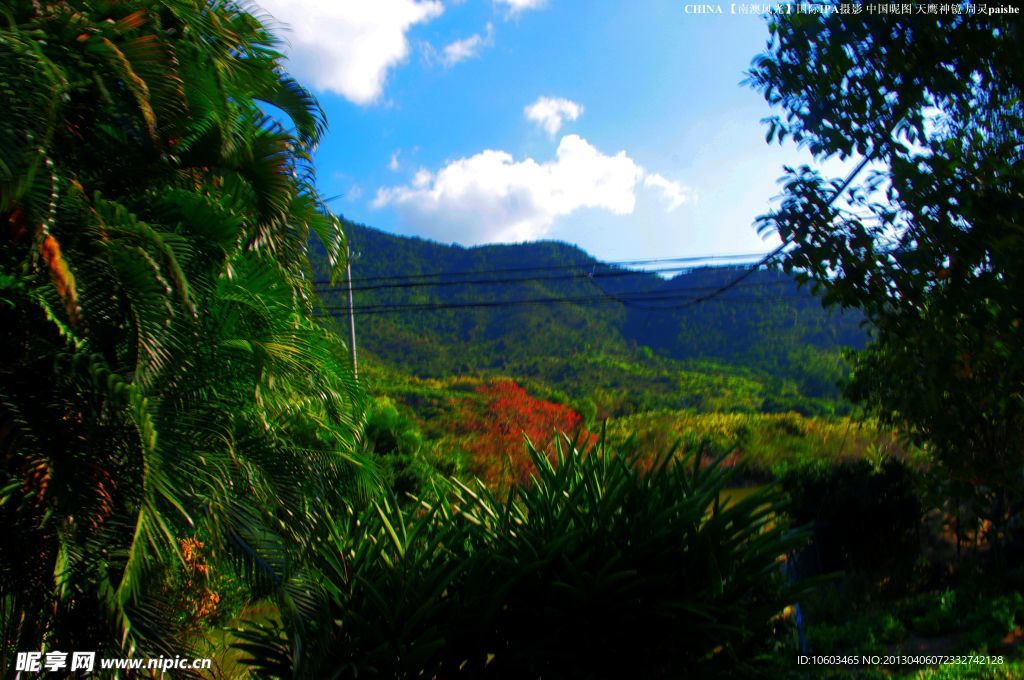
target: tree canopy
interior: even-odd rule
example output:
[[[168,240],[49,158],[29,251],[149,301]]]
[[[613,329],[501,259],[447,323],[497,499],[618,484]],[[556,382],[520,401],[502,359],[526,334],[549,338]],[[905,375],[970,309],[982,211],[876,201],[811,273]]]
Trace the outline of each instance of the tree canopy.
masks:
[[[929,447],[953,479],[981,490],[1024,490],[1024,162],[1024,107],[1020,98],[1024,77],[1024,25],[1017,16],[965,13],[897,15],[772,14],[768,51],[754,61],[749,80],[779,112],[767,119],[769,140],[791,137],[819,159],[868,159],[867,172],[830,204],[839,184],[808,167],[787,168],[781,205],[760,220],[761,229],[778,232],[788,245],[783,264],[820,288],[826,303],[860,308],[872,325],[873,343],[858,358],[848,393]]]
[[[195,640],[174,606],[198,541],[230,552],[254,589],[287,597],[292,568],[329,501],[361,480],[354,441],[362,403],[343,345],[314,321],[307,248],[313,234],[324,244],[334,277],[345,247],[339,222],[322,210],[313,182],[311,154],[326,125],[315,99],[284,73],[274,39],[257,18],[235,1],[147,0],[54,3],[14,0],[0,9],[0,240],[0,353],[0,525],[0,591],[4,647],[0,669],[18,650],[71,648],[181,654]]]

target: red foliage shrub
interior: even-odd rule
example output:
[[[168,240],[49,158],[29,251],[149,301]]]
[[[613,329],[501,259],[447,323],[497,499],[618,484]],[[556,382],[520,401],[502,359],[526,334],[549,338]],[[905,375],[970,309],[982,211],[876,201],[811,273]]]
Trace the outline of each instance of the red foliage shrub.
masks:
[[[472,409],[464,415],[465,423],[472,434],[468,446],[474,473],[491,487],[502,487],[508,484],[520,484],[528,481],[533,466],[525,445],[524,435],[540,450],[550,456],[554,454],[554,444],[558,431],[572,436],[580,432],[580,445],[588,444],[592,436],[582,429],[582,417],[568,406],[533,398],[513,380],[499,380],[478,388],[478,392],[483,398],[482,408]]]

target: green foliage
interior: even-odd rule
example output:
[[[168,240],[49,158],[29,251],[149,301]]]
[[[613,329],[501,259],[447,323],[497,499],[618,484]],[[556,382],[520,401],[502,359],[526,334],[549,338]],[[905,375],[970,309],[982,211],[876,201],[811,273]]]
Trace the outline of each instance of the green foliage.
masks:
[[[1019,626],[1024,625],[1024,596],[1019,591],[1014,593],[998,596],[990,600],[987,608],[978,612],[977,626],[984,634],[999,636],[1004,636],[1013,631]]]
[[[17,0],[3,4],[0,38],[0,332],[0,524],[5,528],[0,544],[0,675],[18,650],[93,649],[103,654],[186,654],[196,640],[195,617],[182,617],[175,603],[207,588],[185,553],[182,543],[200,536],[215,571],[228,561],[256,592],[290,600],[279,585],[303,553],[315,526],[339,495],[366,486],[355,442],[362,401],[343,347],[331,333],[312,321],[314,295],[309,282],[308,241],[315,236],[323,244],[328,267],[336,274],[344,244],[339,222],[322,212],[309,162],[325,123],[315,100],[284,73],[274,38],[239,3],[187,0],[45,3]],[[266,117],[265,104],[286,114],[286,121]],[[193,583],[196,593],[175,592],[174,583]]]
[[[1006,644],[1007,635],[1017,630],[1024,618],[1024,601],[1011,584],[984,577],[980,580],[960,575],[951,580],[949,587],[907,595],[877,597],[877,593],[862,589],[859,593],[835,580],[818,588],[813,596],[804,599],[808,647],[812,654],[878,654],[884,649],[890,653],[928,656],[941,654],[958,655],[970,653],[995,656],[1004,655],[1004,665],[995,675],[977,674],[970,664],[945,664],[945,669],[959,669],[958,673],[920,672],[899,677],[1017,677],[1019,666],[1011,661],[1017,650]]]
[[[990,518],[1000,527],[1020,511],[1024,486],[1024,294],[1024,108],[1021,104],[1021,84],[1024,80],[1024,27],[1018,14],[988,16],[972,12],[918,15],[823,14],[771,14],[769,51],[755,61],[750,80],[782,114],[769,119],[768,139],[790,136],[820,159],[858,155],[876,162],[865,180],[854,183],[839,202],[828,202],[839,183],[826,180],[809,168],[787,169],[782,207],[762,219],[762,230],[775,231],[789,244],[784,267],[813,282],[827,303],[859,309],[872,324],[874,341],[856,360],[847,394],[931,448],[951,479],[970,484],[990,507]]]
[[[911,621],[912,628],[919,633],[932,636],[951,632],[957,629],[960,624],[956,606],[959,598],[957,592],[953,590],[946,590],[938,592],[927,593],[913,602],[909,612],[916,612]]]
[[[367,455],[375,461],[382,475],[384,484],[400,502],[412,498],[423,498],[431,494],[435,482],[441,477],[456,471],[451,462],[442,460],[427,444],[416,422],[410,417],[404,414],[387,398],[378,398],[368,410],[363,436],[363,447]]]
[[[651,406],[644,401],[642,412],[610,418],[599,417],[616,410],[615,401],[630,396],[631,389],[599,390],[591,397],[569,400],[568,404],[584,418],[583,410],[593,403],[594,420],[605,424],[610,440],[621,444],[632,437],[638,453],[664,450],[681,441],[688,450],[701,449],[710,456],[732,454],[726,464],[742,460],[744,485],[784,476],[789,470],[830,466],[838,462],[872,458],[880,462],[892,457],[910,460],[919,453],[905,450],[895,434],[871,420],[859,421],[849,417],[812,417],[795,413],[760,413],[740,410],[739,400],[743,392],[732,391],[749,384],[744,378],[712,374],[716,365],[703,365],[697,370],[676,376],[680,385],[692,385],[694,390],[704,390],[706,404],[721,404],[727,412],[698,412]],[[424,457],[434,467],[443,467],[447,473],[464,477],[475,469],[472,462],[473,436],[469,423],[482,418],[486,407],[478,390],[490,381],[484,378],[457,376],[442,378],[414,378],[371,361],[360,373],[369,391],[387,394],[401,412],[414,419],[424,438]],[[526,379],[521,383],[533,400],[558,398],[544,382]],[[611,363],[609,357],[591,357],[593,363]],[[544,427],[541,438],[546,442],[551,428]],[[511,443],[518,449],[521,438]],[[498,453],[497,458],[504,461],[505,453]],[[721,390],[713,398],[709,392]],[[581,374],[581,384],[588,374]]]
[[[1024,675],[1024,661],[1010,661],[1004,660],[1004,664],[994,665],[948,665],[933,669],[927,669],[915,672],[902,677],[906,680],[1014,680]]]
[[[885,645],[900,642],[904,639],[906,632],[901,623],[889,614],[878,617],[864,617],[833,624],[822,624],[810,627],[807,637],[808,648],[813,654],[832,655],[848,655],[877,654]]]
[[[751,276],[749,286],[719,301],[685,309],[652,310],[620,305],[538,305],[359,314],[356,320],[363,350],[385,366],[421,378],[444,378],[451,375],[512,376],[530,389],[530,379],[568,395],[571,400],[594,399],[598,419],[658,408],[688,407],[702,410],[799,411],[816,415],[848,407],[838,400],[837,382],[847,374],[838,348],[864,344],[859,315],[825,312],[811,295],[797,291],[794,280],[778,272],[764,271]],[[359,225],[345,223],[354,255],[355,307],[404,304],[486,305],[512,299],[603,297],[602,290],[617,298],[651,290],[659,294],[685,294],[685,289],[710,290],[736,275],[736,268],[704,268],[682,273],[668,281],[652,273],[623,276],[624,271],[599,262],[572,245],[548,242],[466,248],[395,236]],[[388,286],[396,277],[419,276],[447,271],[441,285]],[[456,275],[460,273],[521,268],[525,262],[538,267],[556,267],[555,272]],[[323,296],[338,316],[348,307],[344,292],[336,289]],[[412,280],[417,284],[439,280],[435,277]],[[477,281],[471,285],[451,285],[462,280]]]
[[[990,658],[989,664],[949,664],[897,676],[907,678],[1019,678],[1020,663],[1012,660],[1020,652],[1012,645],[1006,645],[1007,634],[1017,630],[1024,615],[1020,593],[1006,590],[1007,584],[986,579],[983,584],[961,579],[956,587],[891,598],[874,599],[829,584],[804,601],[813,605],[805,609],[808,651],[813,654],[830,655],[891,653],[923,656],[976,654]],[[859,668],[855,676],[890,677],[896,668],[883,666],[876,669]],[[837,672],[826,677],[851,677],[850,673]],[[993,663],[997,657],[1003,659],[999,664]]]
[[[907,578],[920,552],[919,528],[923,512],[911,469],[898,460],[888,460],[877,470],[864,461],[846,463],[829,468],[794,471],[787,475],[783,484],[793,499],[792,516],[796,523],[813,526],[812,543],[803,559],[806,567],[819,572],[858,571],[887,576],[892,581]]]
[[[992,592],[991,583],[981,589],[969,583],[956,590],[949,589],[924,594],[910,601],[905,608],[903,615],[909,619],[909,628],[923,635],[932,636],[965,630],[971,648],[976,649],[994,640],[998,641],[1024,623],[1024,599],[1020,592]]]
[[[863,459],[872,451],[886,451],[897,457],[905,455],[891,432],[887,432],[871,422],[858,422],[850,418],[809,418],[796,413],[767,414],[729,413],[697,413],[673,411],[653,411],[607,421],[607,432],[614,442],[633,438],[641,449],[657,450],[681,441],[692,447],[707,451],[711,456],[732,454],[731,460],[742,461],[747,475],[758,478],[783,478],[788,472],[810,469],[828,469],[835,465]]]
[[[777,634],[789,630],[778,616],[797,591],[782,579],[779,559],[805,540],[778,520],[786,505],[777,491],[768,488],[733,503],[721,499],[733,473],[714,464],[702,468],[693,457],[677,461],[666,455],[646,471],[599,445],[582,454],[568,443],[553,460],[533,449],[534,481],[499,500],[483,485],[452,482],[439,500],[408,514],[389,502],[343,516],[317,546],[311,582],[322,586],[310,592],[323,609],[314,622],[251,628],[239,634],[257,672],[278,677],[670,677],[751,672],[760,667]]]

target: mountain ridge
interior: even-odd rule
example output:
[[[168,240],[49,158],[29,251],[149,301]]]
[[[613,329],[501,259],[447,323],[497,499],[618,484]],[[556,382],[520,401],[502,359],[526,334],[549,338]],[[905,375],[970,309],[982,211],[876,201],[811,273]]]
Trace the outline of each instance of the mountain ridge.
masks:
[[[633,387],[647,392],[652,369],[662,381],[676,370],[753,376],[772,389],[791,392],[790,406],[805,400],[838,401],[837,383],[845,370],[839,357],[840,348],[862,346],[867,338],[857,315],[826,310],[791,277],[776,270],[755,270],[742,284],[702,304],[694,302],[746,271],[746,267],[695,267],[670,278],[601,262],[573,244],[550,241],[468,247],[393,234],[345,221],[352,259],[353,292],[359,350],[368,360],[422,379],[459,375],[501,375],[537,380],[577,397],[593,389],[623,382],[604,366],[618,363],[634,367]],[[339,317],[347,315],[347,292],[341,287],[322,291],[326,311]],[[694,403],[690,394],[663,395],[652,403],[657,407]],[[764,410],[777,410],[786,404],[764,404]]]

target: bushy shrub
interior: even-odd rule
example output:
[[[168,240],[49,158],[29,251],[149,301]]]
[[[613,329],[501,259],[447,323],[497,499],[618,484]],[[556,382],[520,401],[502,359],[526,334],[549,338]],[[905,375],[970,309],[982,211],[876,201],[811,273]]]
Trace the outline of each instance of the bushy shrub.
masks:
[[[812,526],[813,538],[803,562],[805,568],[815,572],[853,571],[897,575],[911,569],[919,553],[918,528],[922,512],[920,501],[913,485],[913,474],[903,462],[890,459],[877,468],[863,461],[844,463],[828,468],[808,468],[791,472],[784,478],[784,486],[792,496],[792,519],[798,523]]]
[[[471,437],[466,446],[470,453],[473,472],[492,487],[500,487],[527,482],[531,473],[532,465],[524,444],[524,437],[549,456],[557,439],[555,431],[582,432],[583,418],[567,405],[535,398],[511,379],[493,381],[476,389],[481,398],[481,404],[468,403],[462,420]]]
[[[998,639],[1015,630],[1018,625],[1024,623],[1024,597],[1018,592],[1007,594],[997,595],[982,601],[983,603],[967,616],[967,624],[969,629],[977,633],[983,640]]]
[[[482,484],[451,483],[442,500],[408,514],[390,503],[344,514],[317,546],[312,576],[296,587],[311,605],[307,614],[288,617],[284,628],[254,628],[240,633],[245,650],[260,673],[288,677],[672,677],[753,671],[789,624],[779,616],[797,593],[782,577],[779,561],[807,538],[778,520],[785,506],[780,492],[767,488],[736,502],[720,502],[734,472],[718,465],[700,466],[697,459],[666,456],[646,471],[597,445],[582,453],[562,442],[552,459],[531,447],[533,483],[515,488],[501,501]]]
[[[362,440],[364,450],[375,463],[385,485],[400,502],[429,494],[435,480],[445,472],[451,472],[450,463],[444,463],[430,450],[418,425],[412,418],[400,412],[391,400],[384,398],[377,400],[369,410]]]

